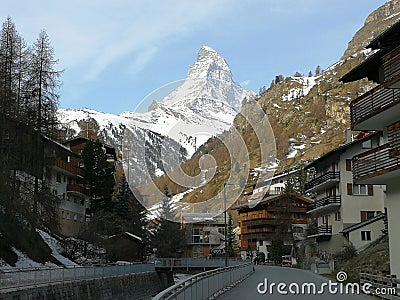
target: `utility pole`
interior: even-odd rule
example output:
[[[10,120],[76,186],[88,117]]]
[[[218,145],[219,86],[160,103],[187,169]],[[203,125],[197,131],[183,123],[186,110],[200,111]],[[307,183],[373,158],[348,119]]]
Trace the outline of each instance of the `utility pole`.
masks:
[[[234,186],[234,184],[224,183],[224,220],[224,225],[225,231],[224,229],[225,245],[225,267],[229,266],[228,265],[228,251],[227,234],[227,212],[226,195],[226,186],[229,185]]]

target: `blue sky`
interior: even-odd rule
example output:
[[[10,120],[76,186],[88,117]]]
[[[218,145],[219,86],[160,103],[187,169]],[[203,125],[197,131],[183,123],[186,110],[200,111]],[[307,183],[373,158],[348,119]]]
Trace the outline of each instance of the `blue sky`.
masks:
[[[276,74],[292,75],[297,71],[306,74],[318,65],[325,69],[339,60],[351,38],[371,12],[386,2],[385,0],[263,0],[236,1],[232,0],[174,1],[89,0],[85,1],[23,0],[3,2],[0,17],[1,23],[9,14],[24,38],[31,44],[43,28],[48,32],[59,61],[59,69],[63,69],[60,108],[90,108],[106,112],[117,113],[129,110],[133,111],[138,103],[150,93],[161,86],[185,77],[189,65],[193,63],[201,46],[207,45],[215,49],[226,59],[233,73],[233,79],[247,89],[258,91],[263,85],[268,86]]]

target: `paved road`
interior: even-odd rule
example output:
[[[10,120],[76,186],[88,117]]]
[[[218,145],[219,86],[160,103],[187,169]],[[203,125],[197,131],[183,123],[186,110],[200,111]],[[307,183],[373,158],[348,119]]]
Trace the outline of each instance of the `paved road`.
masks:
[[[371,299],[360,295],[338,294],[334,295],[329,293],[329,288],[325,286],[323,294],[315,295],[306,294],[300,295],[295,295],[289,291],[289,284],[293,283],[297,283],[301,290],[303,283],[315,283],[318,292],[322,283],[328,283],[327,279],[323,277],[304,270],[271,266],[256,266],[256,271],[247,279],[219,297],[218,300],[230,300],[235,299],[242,300],[271,299],[317,299],[321,300],[330,299],[335,299],[364,300]],[[277,284],[282,282],[287,284],[286,288],[283,288],[289,293],[285,295],[277,293],[277,286],[273,287],[273,291],[272,295],[268,290],[265,294],[261,294],[257,291],[257,287],[261,282],[265,282],[265,278],[267,278],[267,285],[270,286],[272,282]],[[259,288],[264,289],[265,284]],[[307,292],[308,289],[304,290]]]

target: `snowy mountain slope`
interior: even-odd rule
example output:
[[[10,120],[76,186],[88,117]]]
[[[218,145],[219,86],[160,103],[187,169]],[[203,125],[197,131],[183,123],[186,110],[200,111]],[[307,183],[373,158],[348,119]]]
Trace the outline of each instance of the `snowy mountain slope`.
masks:
[[[98,132],[102,137],[104,141],[120,149],[123,142],[125,131],[133,132],[136,137],[147,136],[134,141],[146,140],[146,151],[155,154],[151,157],[146,157],[147,163],[153,170],[151,176],[160,175],[167,171],[160,164],[160,159],[163,154],[171,152],[172,160],[174,164],[182,161],[182,156],[189,158],[199,146],[203,144],[210,138],[230,128],[244,98],[251,99],[255,96],[254,92],[245,90],[232,80],[232,74],[226,62],[216,51],[204,45],[200,50],[196,61],[189,69],[187,76],[180,86],[167,95],[159,102],[153,102],[149,111],[144,113],[136,112],[125,112],[119,115],[104,113],[88,109],[59,109],[60,120],[75,135],[79,134],[81,130],[85,130],[85,120],[95,121]],[[171,158],[167,157],[168,169],[175,167],[171,165]],[[132,146],[131,156],[135,155],[136,147]],[[143,167],[138,163],[137,168]],[[150,144],[154,143],[154,149]]]

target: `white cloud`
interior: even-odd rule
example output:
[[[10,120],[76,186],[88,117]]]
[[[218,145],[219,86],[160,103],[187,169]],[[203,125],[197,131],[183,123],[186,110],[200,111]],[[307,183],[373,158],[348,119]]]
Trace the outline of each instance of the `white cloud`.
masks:
[[[35,1],[24,0],[26,1],[9,1],[2,10],[13,18],[20,33],[31,43],[35,40],[42,28],[46,28],[54,46],[61,68],[85,70],[83,77],[87,80],[94,80],[110,65],[122,59],[127,59],[131,71],[137,72],[149,62],[157,51],[162,48],[165,44],[194,32],[204,24],[208,24],[216,17],[223,14],[230,5],[226,4],[231,0],[215,1],[211,0],[201,1],[163,1],[153,2],[121,0],[113,1],[83,1],[73,0],[66,3],[60,1],[42,0],[39,6]],[[4,20],[7,15],[0,14],[0,18]]]
[[[132,74],[136,74],[142,70],[145,66],[154,56],[157,53],[158,49],[154,47],[149,47],[151,48],[146,49],[135,56],[133,61],[131,62],[130,66],[130,70]]]

